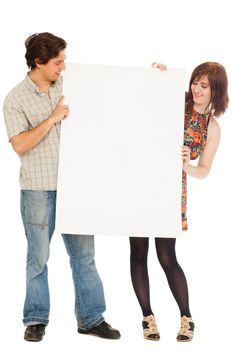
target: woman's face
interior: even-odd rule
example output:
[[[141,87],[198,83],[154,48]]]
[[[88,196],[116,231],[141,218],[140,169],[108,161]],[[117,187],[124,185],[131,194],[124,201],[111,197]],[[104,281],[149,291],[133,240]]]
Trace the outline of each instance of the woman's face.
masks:
[[[191,85],[191,89],[193,98],[194,106],[195,110],[199,112],[204,111],[207,106],[209,105],[211,98],[211,90],[209,82],[207,75],[203,75],[205,76],[202,76],[198,79],[194,79],[194,80]]]

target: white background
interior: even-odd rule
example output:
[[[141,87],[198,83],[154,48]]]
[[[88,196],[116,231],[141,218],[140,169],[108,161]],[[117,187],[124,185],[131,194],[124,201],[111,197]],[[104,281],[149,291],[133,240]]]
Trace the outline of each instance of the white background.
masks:
[[[106,320],[121,330],[122,338],[118,341],[109,341],[76,334],[76,324],[73,314],[73,289],[68,262],[62,242],[58,235],[53,238],[49,270],[52,307],[50,321],[46,336],[42,343],[34,344],[24,342],[21,320],[25,280],[25,260],[26,248],[19,210],[18,160],[8,144],[2,117],[0,127],[0,156],[1,162],[0,183],[1,205],[1,238],[0,253],[1,285],[0,290],[1,330],[0,345],[5,349],[50,349],[58,346],[69,349],[122,349],[129,347],[136,349],[149,348],[206,350],[231,347],[232,319],[232,231],[231,219],[233,190],[232,183],[232,106],[219,121],[222,131],[222,140],[210,175],[205,180],[189,179],[188,188],[188,200],[189,232],[176,242],[178,258],[186,273],[189,283],[191,308],[196,324],[195,340],[189,344],[177,344],[174,337],[179,328],[179,313],[157,261],[152,240],[150,254],[150,269],[152,305],[160,326],[161,340],[158,344],[142,340],[141,313],[131,286],[129,271],[129,246],[127,237],[96,237],[96,263],[104,283],[107,305]],[[60,1],[9,1],[1,2],[0,16],[1,54],[1,81],[0,98],[1,102],[10,89],[23,79],[27,69],[25,64],[23,43],[27,36],[35,32],[48,31],[65,38],[69,44],[67,55],[70,61],[85,63],[127,65],[147,67],[154,61],[166,63],[170,67],[186,67],[187,83],[192,69],[198,64],[208,60],[221,62],[227,69],[230,84],[229,91],[232,100],[232,27],[232,13],[229,0],[166,1],[138,0]]]
[[[69,118],[62,124],[58,177],[56,223],[56,232],[82,234],[139,236],[177,237],[181,235],[181,211],[180,206],[182,182],[182,161],[180,155],[180,146],[183,142],[184,121],[180,117],[184,112],[184,69],[168,69],[166,73],[157,69],[99,65],[89,65],[68,63],[64,76],[64,91],[70,110]]]

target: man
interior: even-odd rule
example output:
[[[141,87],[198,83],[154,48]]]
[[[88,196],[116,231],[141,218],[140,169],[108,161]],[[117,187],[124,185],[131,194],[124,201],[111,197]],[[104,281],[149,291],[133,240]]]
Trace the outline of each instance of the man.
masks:
[[[28,341],[41,341],[45,332],[45,328],[49,321],[50,304],[47,271],[47,265],[50,243],[55,227],[56,193],[59,154],[60,122],[70,114],[68,105],[63,104],[61,72],[65,69],[65,57],[66,41],[50,33],[39,33],[31,36],[25,41],[26,51],[25,57],[30,70],[23,81],[14,88],[7,96],[4,102],[4,114],[8,137],[13,148],[20,157],[21,163],[20,175],[21,195],[21,212],[27,240],[28,249],[27,256],[26,295],[23,314],[24,314],[23,322],[26,327],[24,339]],[[116,339],[120,338],[120,333],[104,321],[103,313],[106,309],[102,283],[95,266],[94,255],[94,236],[63,234],[63,238],[70,261],[75,291],[75,312],[78,324],[78,332],[84,334],[93,334],[103,338]]]

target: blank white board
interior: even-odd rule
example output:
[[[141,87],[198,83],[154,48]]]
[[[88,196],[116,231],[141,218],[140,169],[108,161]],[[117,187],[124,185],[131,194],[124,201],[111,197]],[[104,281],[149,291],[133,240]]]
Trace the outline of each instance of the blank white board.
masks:
[[[183,142],[184,112],[184,88],[185,78],[183,69],[168,69],[165,73],[156,69],[68,63],[64,76],[64,93],[66,102],[70,108],[70,115],[62,124],[57,198],[56,231],[60,233],[140,236],[177,237],[181,232],[181,202],[182,168],[180,148]]]

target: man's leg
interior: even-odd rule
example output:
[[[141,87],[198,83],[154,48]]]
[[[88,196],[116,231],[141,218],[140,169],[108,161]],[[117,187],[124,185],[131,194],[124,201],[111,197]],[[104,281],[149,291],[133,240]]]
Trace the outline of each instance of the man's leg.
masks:
[[[94,256],[95,253],[94,248],[94,237],[89,235],[84,235],[62,234],[67,252],[70,258],[70,263],[72,271],[75,293],[75,312],[78,323],[79,333],[88,334],[93,334],[101,337],[113,339],[118,339],[120,336],[120,332],[114,329],[104,321],[103,313],[106,309],[103,286],[95,265]]]
[[[106,308],[104,295],[103,286],[95,265],[94,256],[94,236],[84,235],[63,234],[62,236],[66,247],[67,252],[70,258],[70,263],[72,271],[75,293],[75,313],[79,327],[86,329],[94,327],[101,323],[104,319],[102,315]]]
[[[47,263],[49,256],[49,247],[51,238],[54,230],[55,212],[55,191],[29,191],[23,190],[21,193],[21,211],[28,245],[27,252],[26,288],[26,296],[24,306],[24,316],[23,321],[25,326],[34,326],[38,324],[48,325],[50,306],[47,270]]]

